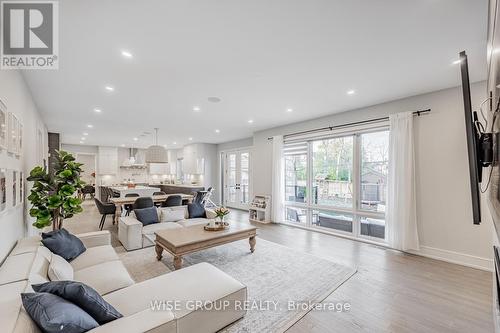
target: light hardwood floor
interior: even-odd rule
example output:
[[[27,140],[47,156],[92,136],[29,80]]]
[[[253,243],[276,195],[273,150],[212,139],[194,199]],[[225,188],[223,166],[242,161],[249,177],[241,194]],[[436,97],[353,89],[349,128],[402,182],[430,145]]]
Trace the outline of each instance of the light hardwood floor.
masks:
[[[357,266],[358,272],[327,298],[324,302],[350,302],[351,311],[340,313],[321,311],[311,311],[287,331],[288,333],[309,332],[493,332],[492,305],[492,274],[488,272],[395,251],[377,246],[320,233],[281,225],[264,225],[256,224],[259,228],[258,237],[335,261],[344,264]],[[96,230],[99,223],[99,216],[91,201],[86,201],[84,213],[67,222],[66,227],[71,231],[78,232]],[[233,210],[229,219],[236,221],[247,221],[249,215],[245,212]],[[116,228],[109,217],[104,228],[111,229]],[[114,239],[112,244],[119,246],[118,240]],[[310,280],[303,283],[314,283],[314,276]]]

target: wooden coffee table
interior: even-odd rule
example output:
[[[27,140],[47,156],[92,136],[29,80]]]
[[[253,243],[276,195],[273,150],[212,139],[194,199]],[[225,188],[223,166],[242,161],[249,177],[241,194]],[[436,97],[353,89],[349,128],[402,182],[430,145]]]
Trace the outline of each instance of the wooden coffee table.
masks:
[[[251,252],[255,251],[257,228],[249,224],[234,223],[230,223],[230,228],[220,231],[204,231],[204,224],[196,225],[188,227],[175,229],[166,229],[155,232],[156,237],[155,244],[155,248],[157,255],[157,259],[161,261],[163,249],[175,256],[173,262],[176,270],[181,268],[182,264],[182,256],[191,253],[217,246],[236,241],[248,238]]]

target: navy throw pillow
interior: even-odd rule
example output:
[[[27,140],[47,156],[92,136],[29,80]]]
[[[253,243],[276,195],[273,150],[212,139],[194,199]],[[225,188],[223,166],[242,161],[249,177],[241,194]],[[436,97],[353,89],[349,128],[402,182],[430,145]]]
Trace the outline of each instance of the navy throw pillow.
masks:
[[[37,292],[46,292],[60,297],[76,305],[86,312],[101,325],[122,317],[122,316],[113,306],[108,303],[92,288],[84,283],[73,281],[54,281],[41,284],[32,285],[33,290]]]
[[[65,229],[61,229],[46,233],[42,233],[42,241],[43,245],[47,247],[50,251],[62,257],[68,261],[70,261],[76,258],[82,253],[86,251],[86,249],[82,241],[77,237],[71,234]]]
[[[145,226],[151,224],[157,223],[159,222],[158,213],[156,207],[152,206],[154,207],[150,207],[141,209],[135,209],[134,212],[136,216],[137,220],[138,220]]]
[[[100,325],[86,312],[74,304],[58,296],[48,293],[22,293],[21,297],[23,305],[26,311],[32,319],[38,326],[42,332],[51,333],[59,333],[63,332],[68,333],[84,333]]]
[[[190,203],[192,204],[188,204],[188,208],[189,218],[206,218],[206,214],[205,209],[203,205],[199,203]]]

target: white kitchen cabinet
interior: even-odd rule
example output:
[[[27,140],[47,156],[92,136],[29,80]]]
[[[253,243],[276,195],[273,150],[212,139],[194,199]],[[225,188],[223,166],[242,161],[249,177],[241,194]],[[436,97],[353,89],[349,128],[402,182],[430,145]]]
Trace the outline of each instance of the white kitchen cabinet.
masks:
[[[171,175],[176,175],[176,172],[177,160],[182,157],[182,149],[178,149],[174,150],[169,150],[167,151],[168,155],[169,172],[166,174]]]
[[[169,163],[150,163],[149,166],[149,173],[152,175],[166,175],[170,174],[170,170]]]
[[[98,147],[98,166],[97,171],[99,175],[116,175],[118,172],[118,149],[115,147]]]
[[[183,152],[183,161],[182,165],[184,174],[197,175],[203,175],[205,171],[205,165],[206,153],[205,144],[193,144],[184,147]]]

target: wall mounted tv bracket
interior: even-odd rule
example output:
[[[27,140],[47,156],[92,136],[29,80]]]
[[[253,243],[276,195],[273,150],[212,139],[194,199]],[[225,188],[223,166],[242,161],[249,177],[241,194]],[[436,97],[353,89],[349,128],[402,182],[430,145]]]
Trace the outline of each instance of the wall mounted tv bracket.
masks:
[[[494,159],[494,134],[493,132],[494,124],[500,109],[500,97],[497,102],[496,108],[493,113],[493,118],[490,131],[480,122],[478,120],[478,116],[477,111],[473,111],[473,118],[477,140],[477,160],[480,166],[485,167],[489,167],[493,163]],[[490,92],[489,101],[490,106],[490,110],[493,111],[493,99],[492,92]],[[486,127],[488,127],[487,123],[486,121]]]

